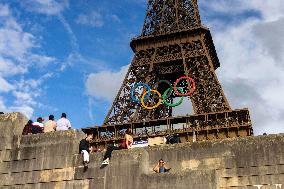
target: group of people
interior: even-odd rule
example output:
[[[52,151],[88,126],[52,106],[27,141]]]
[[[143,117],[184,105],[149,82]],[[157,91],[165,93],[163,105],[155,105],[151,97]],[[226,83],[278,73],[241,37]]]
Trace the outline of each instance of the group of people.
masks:
[[[109,145],[106,150],[102,164],[103,165],[108,165],[113,151],[116,150],[126,149],[130,149],[133,143],[133,139],[131,129],[128,128],[125,132],[124,137],[124,138],[120,144],[116,146],[114,145]],[[94,151],[93,147],[91,146],[91,142],[93,139],[93,134],[89,133],[90,134],[87,134],[86,138],[81,140],[79,146],[79,153],[82,154],[83,158],[83,163],[85,168],[89,167],[88,166],[89,160],[89,154]]]
[[[108,145],[105,153],[104,156],[102,163],[104,166],[108,165],[113,151],[116,150],[126,149],[130,149],[131,148],[133,143],[133,139],[132,132],[130,128],[129,128],[125,131],[124,138],[119,145]],[[88,168],[89,158],[89,154],[94,151],[95,151],[91,145],[91,143],[93,139],[93,134],[89,133],[88,133],[86,137],[86,138],[81,140],[79,146],[79,155],[80,153],[83,157],[83,163],[85,170]],[[160,159],[158,163],[153,169],[156,173],[163,173],[167,172],[172,168],[167,168],[163,159]]]
[[[49,120],[44,123],[43,124],[44,120],[42,117],[38,117],[36,122],[34,122],[30,119],[23,129],[23,135],[42,133],[44,133],[63,130],[67,130],[71,129],[71,124],[67,117],[66,113],[62,113],[61,118],[56,121],[55,120],[54,115],[49,115]],[[107,146],[107,148],[103,158],[102,165],[108,165],[113,151],[115,150],[128,149],[132,148],[133,141],[132,130],[129,128],[125,130],[124,134],[124,138],[119,145],[111,145]],[[86,138],[81,140],[79,146],[79,153],[82,154],[84,167],[85,169],[88,168],[89,159],[89,155],[90,153],[95,151],[94,149],[91,145],[91,143],[93,139],[93,134],[89,133],[90,134],[87,134]],[[163,173],[169,171],[170,169],[166,168],[163,159],[160,159],[158,164],[152,170],[158,173]]]
[[[34,134],[51,132],[54,131],[67,130],[71,129],[71,124],[67,117],[66,113],[62,113],[61,118],[56,121],[54,115],[49,115],[49,120],[44,123],[43,124],[44,120],[42,117],[38,117],[36,121],[37,122],[34,122],[31,120],[28,121],[23,130],[23,135]]]

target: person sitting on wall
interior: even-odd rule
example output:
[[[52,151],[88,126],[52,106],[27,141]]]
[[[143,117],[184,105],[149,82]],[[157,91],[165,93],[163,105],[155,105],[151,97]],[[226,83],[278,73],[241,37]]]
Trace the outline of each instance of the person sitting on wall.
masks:
[[[38,117],[36,122],[32,123],[32,134],[44,133],[43,132],[44,126],[42,122],[45,120],[41,117]]]
[[[131,148],[132,144],[133,144],[133,140],[132,133],[130,128],[128,128],[125,132],[124,139],[120,145],[119,146],[109,145],[107,148],[106,152],[104,156],[104,159],[102,163],[103,165],[107,165],[109,164],[109,160],[111,157],[112,151],[115,150],[127,149]]]
[[[49,132],[55,131],[56,127],[56,122],[54,120],[54,116],[53,115],[49,115],[49,119],[44,125],[44,133]]]
[[[66,113],[62,113],[61,117],[58,121],[57,119],[57,127],[56,129],[57,131],[62,130],[67,130],[71,129],[71,124],[69,120],[68,121]]]
[[[32,134],[32,127],[33,121],[31,120],[29,120],[26,125],[25,125],[23,130],[22,135],[25,135]]]
[[[163,173],[167,172],[172,168],[166,168],[165,163],[163,160],[164,159],[160,159],[158,163],[153,169],[153,171],[155,171],[157,173]]]
[[[93,139],[93,134],[89,134],[91,133],[87,134],[86,138],[81,140],[79,146],[79,154],[82,154],[83,158],[83,163],[85,168],[87,168],[89,161],[89,154],[92,150],[92,146],[91,148],[90,143]]]

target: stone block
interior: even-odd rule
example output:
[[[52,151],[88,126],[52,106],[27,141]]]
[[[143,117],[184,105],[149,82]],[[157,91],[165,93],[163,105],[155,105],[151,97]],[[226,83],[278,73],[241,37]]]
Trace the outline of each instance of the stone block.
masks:
[[[67,131],[60,131],[31,135],[22,136],[20,143],[20,147],[35,146],[48,145],[64,143],[71,143],[69,142],[79,143],[79,141],[85,137],[85,135],[82,131],[78,130],[69,130]]]
[[[226,169],[216,170],[221,179],[221,177],[232,177],[236,176],[236,175],[240,177],[247,176],[252,176],[259,175],[257,176],[263,175],[282,174],[284,174],[284,165],[275,165],[271,166],[266,166],[252,167],[238,168]]]
[[[51,156],[44,158],[43,159],[43,164],[42,169],[56,169],[70,167],[74,167],[74,160],[75,156],[73,155],[68,155],[64,156],[65,155],[61,156]]]
[[[68,143],[63,143],[53,144],[47,145],[49,144],[37,146],[28,146],[22,147],[15,150],[18,150],[20,155],[19,154],[19,159],[31,159],[47,157],[62,156],[68,156],[76,154],[78,154],[78,150],[79,146],[77,142],[72,142]]]
[[[19,154],[19,156],[17,160],[22,160],[33,159],[40,158],[44,156],[45,146],[31,146],[29,147],[24,147],[16,149],[14,150],[17,150]]]
[[[20,136],[13,136],[7,135],[9,136],[0,136],[0,141],[1,143],[0,150],[10,150],[18,147],[20,138]]]
[[[106,173],[105,172],[109,169],[105,168],[106,169],[100,168],[100,166],[92,167],[89,166],[87,170],[85,172],[83,166],[80,166],[75,168],[75,172],[74,179],[79,180],[88,179],[92,179],[100,177],[104,177]]]
[[[219,186],[222,187],[237,187],[244,186],[263,185],[270,185],[284,182],[284,174],[274,174],[272,175],[259,175],[251,176],[237,177],[233,177],[221,178],[219,181]]]
[[[161,188],[165,188],[186,189],[217,189],[216,186],[215,179],[214,181],[215,176],[215,172],[213,171],[191,171],[187,172],[184,172],[180,174],[176,173],[172,174],[172,173],[157,174],[155,173],[147,175],[143,175],[142,178],[141,186],[139,188],[151,189],[155,189],[159,187]]]
[[[73,189],[89,189],[89,184],[90,180],[73,180],[69,181],[59,181],[43,183],[29,184],[17,185],[0,187],[0,189],[53,189],[51,188],[58,189],[66,189],[64,188]],[[97,188],[96,186],[95,188]]]
[[[10,161],[12,158],[12,151],[10,150],[5,149],[7,150],[0,150],[0,162],[6,161]]]
[[[13,172],[13,173],[20,172],[24,172],[41,170],[52,169],[56,169],[69,167],[73,167],[74,157],[75,156],[49,156],[51,157],[38,158],[34,159],[20,160],[5,162],[0,163],[0,173],[4,173]]]
[[[107,187],[105,187],[106,183],[106,178],[104,177],[98,177],[94,179],[89,179],[89,189],[102,189]],[[125,186],[124,186],[124,189],[128,188]]]
[[[89,180],[74,180],[70,181],[63,181],[55,182],[41,183],[37,185],[39,185],[39,189],[48,189],[52,188],[57,189],[89,189]]]
[[[39,171],[23,172],[17,173],[1,174],[0,177],[0,185],[8,185],[6,186],[13,185],[18,185],[32,183],[50,182],[59,181],[73,180],[74,178],[74,169],[75,168],[71,167],[70,168],[58,169],[47,170]]]
[[[0,126],[1,134],[4,135],[8,136],[21,135],[25,124],[26,124],[28,120],[23,114],[16,112],[14,113],[10,113],[0,114]]]

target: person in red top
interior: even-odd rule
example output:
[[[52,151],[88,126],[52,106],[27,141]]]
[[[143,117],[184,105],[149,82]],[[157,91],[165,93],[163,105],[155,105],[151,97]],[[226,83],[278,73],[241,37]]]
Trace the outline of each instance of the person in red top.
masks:
[[[124,140],[122,142],[119,147],[110,145],[110,146],[107,147],[107,150],[104,156],[104,159],[102,163],[103,165],[107,165],[109,164],[109,160],[111,157],[112,151],[115,150],[127,149],[131,148],[132,144],[133,144],[133,140],[132,133],[130,128],[128,128],[125,132]]]
[[[25,126],[23,130],[22,135],[25,135],[32,134],[32,127],[33,121],[31,120],[29,120]]]

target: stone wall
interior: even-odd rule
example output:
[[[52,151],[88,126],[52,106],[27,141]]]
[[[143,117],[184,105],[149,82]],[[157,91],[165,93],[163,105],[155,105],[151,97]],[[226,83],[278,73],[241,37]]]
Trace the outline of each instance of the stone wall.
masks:
[[[211,141],[141,148],[127,150],[115,151],[109,166],[101,167],[103,153],[92,153],[88,170],[84,173],[81,161],[81,157],[78,153],[78,143],[85,135],[80,131],[74,130],[26,136],[21,136],[23,125],[27,120],[20,114],[5,114],[0,120],[0,145],[0,188],[23,189],[59,189],[63,188],[74,189],[147,189],[166,188],[189,189],[284,189],[284,134]],[[152,168],[162,157],[172,169],[169,173],[161,174],[153,173]]]

